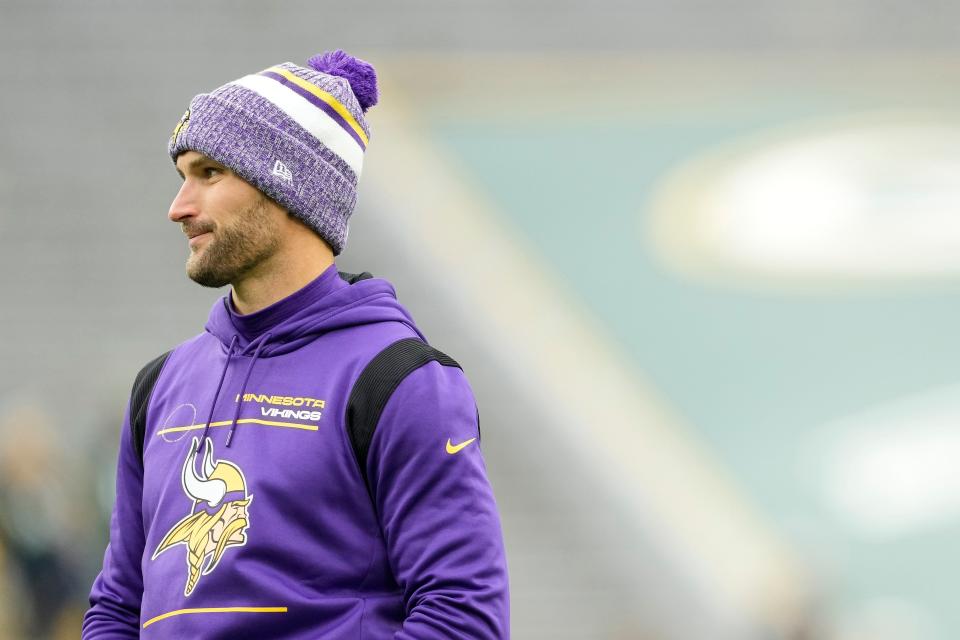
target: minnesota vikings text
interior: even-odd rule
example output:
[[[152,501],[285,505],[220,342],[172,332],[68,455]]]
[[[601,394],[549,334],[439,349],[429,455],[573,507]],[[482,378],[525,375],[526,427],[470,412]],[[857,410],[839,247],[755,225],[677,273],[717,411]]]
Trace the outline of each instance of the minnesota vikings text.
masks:
[[[306,397],[298,397],[269,395],[253,393],[245,393],[243,396],[243,402],[254,402],[258,403],[285,406],[293,406],[298,407],[302,406],[314,408],[325,408],[325,400]],[[240,401],[239,393],[235,399],[236,403]]]

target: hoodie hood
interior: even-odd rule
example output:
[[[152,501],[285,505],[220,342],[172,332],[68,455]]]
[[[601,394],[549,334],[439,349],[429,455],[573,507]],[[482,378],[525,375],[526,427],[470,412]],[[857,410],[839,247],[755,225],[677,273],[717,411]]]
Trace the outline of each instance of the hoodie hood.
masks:
[[[398,321],[410,327],[422,339],[426,339],[416,327],[410,314],[397,300],[394,287],[387,280],[372,277],[369,273],[351,274],[339,272],[333,263],[326,270],[309,284],[285,298],[255,313],[244,315],[238,314],[233,307],[230,293],[215,301],[204,329],[219,340],[226,353],[232,342],[236,341],[233,351],[234,355],[246,355],[259,347],[259,358],[271,357],[293,351],[322,334],[355,326],[387,321]]]
[[[325,271],[307,285],[289,296],[255,313],[239,315],[233,307],[230,294],[219,299],[213,306],[205,330],[219,340],[226,357],[201,438],[194,442],[194,454],[198,453],[200,443],[206,442],[213,414],[228,370],[234,357],[250,356],[238,395],[243,396],[257,360],[290,352],[326,333],[355,326],[387,321],[396,321],[407,325],[422,339],[426,341],[409,314],[398,302],[393,286],[385,280],[372,277],[369,273],[353,274],[340,273],[332,263]],[[225,445],[230,448],[242,404],[237,402]]]

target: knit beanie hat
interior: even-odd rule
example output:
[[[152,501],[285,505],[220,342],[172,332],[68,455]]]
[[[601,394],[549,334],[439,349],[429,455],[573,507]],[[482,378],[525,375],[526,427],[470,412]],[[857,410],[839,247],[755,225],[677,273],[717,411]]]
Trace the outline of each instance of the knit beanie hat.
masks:
[[[214,159],[263,192],[319,234],[331,247],[335,256],[341,253],[348,237],[348,222],[356,203],[356,189],[370,133],[363,113],[378,100],[377,78],[373,66],[340,50],[310,57],[305,68],[287,61],[194,97],[169,139],[168,150],[174,162],[183,151],[194,150]]]

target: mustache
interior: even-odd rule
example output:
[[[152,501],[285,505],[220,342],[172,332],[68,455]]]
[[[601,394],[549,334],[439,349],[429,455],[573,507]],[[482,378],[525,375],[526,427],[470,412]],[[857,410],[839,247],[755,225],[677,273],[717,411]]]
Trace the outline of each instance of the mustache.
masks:
[[[181,223],[181,228],[184,234],[188,237],[192,237],[204,233],[213,232],[216,226],[212,223],[206,222],[208,223]]]

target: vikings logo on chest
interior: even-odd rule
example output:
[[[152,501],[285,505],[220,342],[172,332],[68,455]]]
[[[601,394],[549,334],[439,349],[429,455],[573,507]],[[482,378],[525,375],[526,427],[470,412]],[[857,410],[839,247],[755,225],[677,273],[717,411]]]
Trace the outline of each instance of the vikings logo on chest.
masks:
[[[239,467],[229,461],[213,459],[213,446],[210,438],[206,439],[201,473],[197,474],[195,466],[199,448],[199,440],[194,437],[182,469],[182,486],[188,497],[194,500],[192,511],[171,528],[158,546],[151,559],[155,560],[160,554],[180,544],[186,546],[187,579],[183,594],[188,597],[198,584],[200,576],[210,574],[218,565],[228,547],[244,545],[247,540],[246,531],[250,524],[248,509],[254,495],[248,494],[245,478]]]

